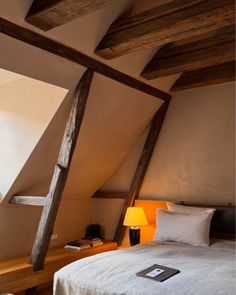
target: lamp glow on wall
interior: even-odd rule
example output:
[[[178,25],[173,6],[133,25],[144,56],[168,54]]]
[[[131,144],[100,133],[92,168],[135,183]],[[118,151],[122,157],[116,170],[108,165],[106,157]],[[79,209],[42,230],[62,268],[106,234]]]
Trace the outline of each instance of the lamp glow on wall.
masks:
[[[126,213],[123,225],[131,227],[129,229],[129,237],[131,246],[135,245],[140,243],[140,226],[143,226],[148,224],[144,211],[145,210],[141,207],[128,207]]]

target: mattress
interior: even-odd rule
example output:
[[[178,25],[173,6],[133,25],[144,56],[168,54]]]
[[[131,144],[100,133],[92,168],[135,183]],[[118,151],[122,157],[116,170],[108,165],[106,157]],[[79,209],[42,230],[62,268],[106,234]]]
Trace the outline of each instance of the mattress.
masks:
[[[172,242],[158,242],[154,241],[139,245],[130,248],[103,253],[79,260],[63,268],[54,274],[54,294],[59,295],[165,295],[232,295],[236,294],[235,279],[235,250],[233,241],[221,240],[215,240],[210,247],[200,247],[184,244]],[[159,282],[141,277],[136,276],[136,273],[141,271],[153,265],[157,264],[181,270],[180,273],[170,278],[163,282]]]

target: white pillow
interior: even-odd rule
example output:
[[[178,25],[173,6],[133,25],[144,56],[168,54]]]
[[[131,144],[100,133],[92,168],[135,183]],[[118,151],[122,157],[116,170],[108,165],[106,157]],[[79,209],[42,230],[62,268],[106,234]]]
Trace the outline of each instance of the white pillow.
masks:
[[[214,208],[210,208],[194,207],[187,206],[171,203],[167,202],[167,206],[169,211],[178,213],[189,214],[195,214],[199,213],[210,212],[214,213],[215,209]]]
[[[214,212],[206,212],[195,214],[185,214],[172,212],[165,210],[161,209],[157,209],[156,220],[157,228],[154,236],[154,240],[169,241],[173,241],[186,243],[191,244],[197,246],[209,246],[209,238],[210,222]]]

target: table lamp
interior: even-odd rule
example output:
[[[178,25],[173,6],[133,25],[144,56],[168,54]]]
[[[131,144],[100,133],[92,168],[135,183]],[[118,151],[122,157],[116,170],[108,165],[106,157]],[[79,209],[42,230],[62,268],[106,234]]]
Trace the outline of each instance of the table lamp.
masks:
[[[130,245],[132,246],[140,243],[140,226],[146,225],[148,224],[144,211],[142,207],[128,207],[126,213],[123,225],[131,227],[129,229],[129,233]]]

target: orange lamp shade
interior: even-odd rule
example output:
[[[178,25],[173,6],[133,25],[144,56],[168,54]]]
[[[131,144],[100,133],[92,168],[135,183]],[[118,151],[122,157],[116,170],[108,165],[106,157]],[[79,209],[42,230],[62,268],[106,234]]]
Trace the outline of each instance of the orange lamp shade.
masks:
[[[146,225],[148,224],[147,219],[145,215],[144,210],[142,207],[128,207],[126,213],[125,217],[124,222],[123,224],[126,226],[136,227]]]

